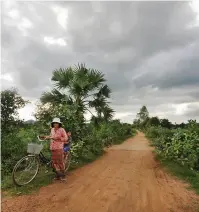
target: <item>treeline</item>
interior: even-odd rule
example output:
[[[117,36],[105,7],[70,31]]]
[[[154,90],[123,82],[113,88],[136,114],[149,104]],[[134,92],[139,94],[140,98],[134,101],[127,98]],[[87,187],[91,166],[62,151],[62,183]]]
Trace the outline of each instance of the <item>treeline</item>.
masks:
[[[146,106],[142,106],[142,107],[138,113],[137,114],[136,118],[133,122],[133,124],[136,128],[141,129],[146,129],[151,126],[158,127],[158,126],[169,129],[175,129],[179,128],[184,129],[188,127],[189,125],[189,121],[186,123],[183,122],[179,124],[175,123],[174,124],[167,119],[166,118],[160,119],[159,117],[155,116],[150,117]],[[199,128],[199,123],[196,123],[198,126]]]
[[[53,71],[52,80],[54,87],[51,92],[47,92],[43,93],[38,104],[34,115],[36,119],[36,122],[27,123],[19,119],[18,110],[29,103],[21,97],[16,89],[5,90],[1,92],[1,126],[2,130],[1,145],[1,157],[2,161],[1,172],[3,177],[10,174],[17,160],[26,154],[26,150],[28,142],[36,142],[36,135],[47,135],[50,131],[50,123],[54,117],[60,117],[65,129],[72,132],[73,140],[72,151],[72,166],[75,167],[93,160],[104,152],[104,147],[120,142],[130,136],[134,135],[136,131],[133,129],[131,124],[122,123],[118,120],[113,120],[114,111],[109,104],[109,99],[112,92],[106,83],[103,73],[97,70],[88,68],[82,64],[78,64],[77,66],[60,69]],[[48,142],[47,144],[46,142],[44,150],[45,154],[50,155]],[[90,112],[92,116],[90,120],[86,120],[84,116],[86,112]]]

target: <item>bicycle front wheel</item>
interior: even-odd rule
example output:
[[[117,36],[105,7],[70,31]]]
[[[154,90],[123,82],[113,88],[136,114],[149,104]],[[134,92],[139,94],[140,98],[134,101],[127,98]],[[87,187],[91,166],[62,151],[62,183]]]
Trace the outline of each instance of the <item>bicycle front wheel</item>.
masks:
[[[36,176],[38,172],[39,168],[39,158],[34,155],[28,155],[19,160],[16,164],[13,169],[12,176],[13,181],[15,185],[20,186],[26,185],[30,183]]]

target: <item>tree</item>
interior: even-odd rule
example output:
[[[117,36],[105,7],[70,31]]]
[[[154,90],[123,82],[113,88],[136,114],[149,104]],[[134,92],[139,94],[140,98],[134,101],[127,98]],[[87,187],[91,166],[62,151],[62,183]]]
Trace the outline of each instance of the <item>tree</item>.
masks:
[[[172,123],[167,119],[160,119],[160,125],[165,128],[171,129],[172,125]]]
[[[149,116],[149,113],[146,106],[142,106],[142,108],[141,108],[139,113],[137,113],[137,119],[141,121],[139,122],[142,122],[146,120]]]
[[[146,106],[142,106],[142,108],[141,108],[139,113],[138,111],[136,118],[137,116],[137,120],[141,123],[142,123],[148,119],[149,117],[149,113]]]
[[[1,92],[1,123],[3,131],[3,132],[8,131],[9,127],[16,123],[18,120],[18,109],[22,108],[29,102],[27,101],[26,101],[19,95],[17,90],[14,88],[6,90],[5,90]]]
[[[147,125],[154,126],[159,126],[160,125],[160,121],[158,117],[152,117],[148,120]]]
[[[136,127],[141,129],[144,128],[149,120],[149,113],[146,107],[147,106],[142,106],[142,107],[138,113],[137,112],[136,118],[133,122],[133,125],[136,126]]]
[[[50,107],[58,104],[63,105],[63,104],[75,106],[76,110],[76,116],[80,120],[84,121],[84,113],[88,111],[88,112],[92,114],[93,119],[95,118],[102,119],[107,121],[112,119],[114,113],[113,109],[109,107],[109,103],[107,100],[110,96],[111,91],[109,87],[105,83],[106,81],[103,74],[100,71],[86,68],[84,64],[78,64],[77,66],[64,69],[61,68],[53,72],[52,81],[54,84],[54,89],[50,92],[44,92],[41,98],[41,101],[44,106],[48,105]],[[97,117],[90,111],[94,108]]]

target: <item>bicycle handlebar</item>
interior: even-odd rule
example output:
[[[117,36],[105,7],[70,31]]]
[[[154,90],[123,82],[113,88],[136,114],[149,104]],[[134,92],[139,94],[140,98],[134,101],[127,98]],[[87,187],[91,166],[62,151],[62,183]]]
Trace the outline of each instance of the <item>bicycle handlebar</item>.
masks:
[[[40,139],[40,136],[38,134],[37,138],[39,141],[43,141],[47,139]]]

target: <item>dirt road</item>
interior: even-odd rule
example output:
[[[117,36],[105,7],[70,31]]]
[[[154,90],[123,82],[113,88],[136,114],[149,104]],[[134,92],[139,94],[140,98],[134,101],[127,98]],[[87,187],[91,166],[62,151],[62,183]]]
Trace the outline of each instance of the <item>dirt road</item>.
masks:
[[[162,170],[154,159],[152,152],[144,135],[139,133],[136,137],[128,140],[121,145],[110,148],[105,155],[98,160],[69,174],[67,184],[57,183],[41,188],[39,192],[32,195],[24,196],[5,200],[2,204],[2,212],[13,212],[17,211],[24,212],[96,212],[192,212],[196,212],[195,204],[199,199],[192,191],[188,191],[183,183],[168,175]]]

